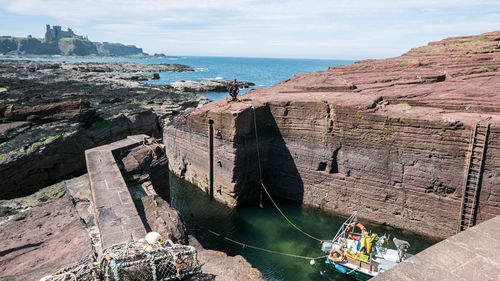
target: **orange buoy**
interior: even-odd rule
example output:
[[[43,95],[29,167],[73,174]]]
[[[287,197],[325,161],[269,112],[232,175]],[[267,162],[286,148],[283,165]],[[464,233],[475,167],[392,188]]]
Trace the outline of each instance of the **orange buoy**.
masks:
[[[368,234],[365,227],[360,223],[355,222],[357,223],[352,223],[347,227],[346,232],[351,239],[355,240],[359,240],[362,235],[364,235]],[[354,228],[355,227],[356,227],[360,228],[361,232],[361,236],[352,234],[351,232],[353,232]]]
[[[344,253],[339,249],[332,248],[329,254],[332,259],[337,262],[342,262],[345,258]]]

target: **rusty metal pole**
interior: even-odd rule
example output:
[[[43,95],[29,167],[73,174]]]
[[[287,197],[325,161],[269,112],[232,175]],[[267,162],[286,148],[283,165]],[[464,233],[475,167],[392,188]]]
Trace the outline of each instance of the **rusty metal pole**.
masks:
[[[210,199],[214,199],[214,166],[213,155],[214,157],[213,148],[213,139],[214,135],[213,130],[213,125],[214,121],[210,119],[209,120],[209,170],[209,182],[210,186],[209,189],[209,193]]]

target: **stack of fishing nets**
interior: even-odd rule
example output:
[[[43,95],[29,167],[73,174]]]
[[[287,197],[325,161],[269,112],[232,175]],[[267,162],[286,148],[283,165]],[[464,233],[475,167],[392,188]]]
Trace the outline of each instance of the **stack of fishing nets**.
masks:
[[[43,277],[40,281],[100,281],[104,280],[103,277],[102,271],[97,262],[95,256],[84,256],[79,262],[71,266],[66,267],[61,269],[52,275]]]
[[[103,252],[103,259],[101,263],[103,267],[106,280],[124,281],[141,280],[151,280],[160,281],[182,279],[196,274],[201,272],[201,264],[198,262],[196,250],[191,246],[177,245],[172,245],[168,242],[164,242],[153,245],[146,246],[146,251],[141,247],[135,247],[139,244],[120,244],[109,248]]]
[[[197,259],[197,253],[194,247],[174,244],[169,240],[162,242],[160,238],[157,243],[151,243],[147,244],[139,242],[134,242],[118,244],[105,249],[98,259],[91,257],[86,257],[73,266],[62,269],[51,276],[44,277],[42,280],[47,281],[70,281],[74,280],[91,281],[147,281],[151,280],[155,281],[180,280],[194,275],[201,272],[201,265]]]

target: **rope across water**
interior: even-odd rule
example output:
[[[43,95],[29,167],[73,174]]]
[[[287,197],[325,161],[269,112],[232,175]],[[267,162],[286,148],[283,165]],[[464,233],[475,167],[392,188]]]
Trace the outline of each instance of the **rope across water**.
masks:
[[[272,250],[259,247],[243,243],[232,239],[221,235],[211,230],[207,230],[212,234],[221,237],[228,241],[241,246],[270,253],[282,255],[291,257],[304,259],[311,260],[315,260],[324,258],[328,257],[326,255],[317,257],[310,257],[286,253]]]

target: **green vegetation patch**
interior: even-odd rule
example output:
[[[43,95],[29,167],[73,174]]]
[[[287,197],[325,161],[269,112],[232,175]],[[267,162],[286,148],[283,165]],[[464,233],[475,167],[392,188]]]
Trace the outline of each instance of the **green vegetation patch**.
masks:
[[[62,138],[65,138],[72,135],[74,133],[72,132],[65,132],[67,133],[62,134]]]
[[[36,142],[31,145],[32,148],[34,149],[40,147],[44,145],[44,141],[38,141],[40,142]]]
[[[90,131],[95,131],[103,128],[110,125],[114,119],[118,118],[121,115],[115,115],[110,117],[109,117],[101,121],[96,122],[91,125],[88,129]]]
[[[401,62],[400,64],[399,62],[399,67],[403,67],[408,63],[406,62]]]
[[[25,147],[22,147],[16,150],[11,151],[8,153],[14,155],[18,154],[22,154],[26,152],[24,148]]]
[[[39,141],[31,144],[31,148],[35,149],[44,145],[47,141],[51,141],[60,138],[64,138],[72,134],[71,132],[67,132],[63,134],[61,134],[50,136],[42,137]]]
[[[11,215],[17,213],[16,209],[20,209],[28,207],[36,207],[44,203],[48,202],[52,202],[61,197],[65,194],[66,190],[63,183],[59,183],[46,187],[40,190],[35,193],[30,195],[9,200],[0,200],[0,216],[4,215]],[[21,213],[17,215],[22,215]],[[22,219],[21,217],[18,219]]]
[[[486,72],[493,72],[497,70],[494,68],[481,67],[481,71]]]
[[[404,108],[411,108],[411,105],[409,103],[403,102],[405,103],[399,103],[398,106],[400,106]]]
[[[78,38],[62,38],[60,39],[59,40],[59,41],[68,42],[70,42],[78,40]]]
[[[475,43],[478,42],[488,42],[487,40],[473,39],[465,39],[461,41],[464,42]]]
[[[135,106],[138,106],[142,108],[149,108],[147,105],[147,104],[140,102],[132,102],[128,104]]]
[[[112,121],[105,119],[106,120],[99,121],[92,124],[88,129],[90,131],[95,131],[103,128],[111,124]]]
[[[0,217],[3,217],[15,214],[17,212],[11,208],[7,206],[1,206],[0,204]]]
[[[366,66],[366,64],[364,63],[357,62],[353,64],[351,65],[353,66]]]

